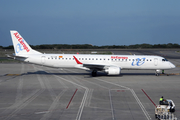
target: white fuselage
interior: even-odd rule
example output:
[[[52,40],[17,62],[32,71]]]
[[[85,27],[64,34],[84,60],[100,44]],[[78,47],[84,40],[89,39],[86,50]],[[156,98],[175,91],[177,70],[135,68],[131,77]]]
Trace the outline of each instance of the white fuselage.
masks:
[[[74,68],[72,67],[78,68],[87,69],[82,67],[84,66],[81,64],[77,64],[73,56],[75,56],[81,63],[86,64],[100,65],[109,66],[114,66],[119,67],[122,69],[151,69],[155,70],[160,69],[170,69],[175,67],[173,64],[162,57],[158,56],[154,56],[138,55],[96,55],[78,54],[40,54],[35,55],[28,55],[28,58],[23,61],[28,62],[46,66],[61,68],[61,67],[70,68]]]

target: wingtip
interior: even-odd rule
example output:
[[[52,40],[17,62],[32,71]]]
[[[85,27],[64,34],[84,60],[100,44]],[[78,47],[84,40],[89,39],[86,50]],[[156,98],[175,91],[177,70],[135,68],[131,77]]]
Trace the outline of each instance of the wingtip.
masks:
[[[82,63],[74,56],[73,56],[77,64],[84,64]]]

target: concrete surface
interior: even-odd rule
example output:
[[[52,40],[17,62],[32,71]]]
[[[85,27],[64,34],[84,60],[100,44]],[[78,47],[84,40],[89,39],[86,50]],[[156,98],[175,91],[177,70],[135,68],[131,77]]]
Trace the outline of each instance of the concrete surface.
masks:
[[[122,73],[118,76],[108,76],[100,72],[97,77],[91,77],[89,72],[77,69],[61,69],[49,68],[31,64],[15,63],[13,64],[0,64],[0,120],[46,120],[50,119],[57,120],[128,120],[155,120],[154,111],[155,106],[153,104],[142,91],[142,89],[146,92],[155,104],[158,104],[160,96],[163,96],[168,99],[172,99],[176,106],[176,116],[180,119],[180,75],[169,75],[155,76],[152,70],[147,71],[141,70],[122,70]],[[156,51],[152,53],[152,51],[144,51],[143,53],[138,51],[119,51],[113,51],[115,55],[120,53],[129,54],[143,54],[145,53],[150,54],[163,54],[173,63],[178,66],[180,62],[180,54],[173,51]],[[170,70],[166,70],[165,73],[180,73],[180,67]]]

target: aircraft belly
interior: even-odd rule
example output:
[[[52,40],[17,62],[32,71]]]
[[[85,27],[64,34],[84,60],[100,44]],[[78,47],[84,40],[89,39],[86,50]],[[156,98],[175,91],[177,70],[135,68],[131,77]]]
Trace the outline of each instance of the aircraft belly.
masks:
[[[61,67],[66,67],[71,68],[75,66],[76,64],[73,62],[60,61],[56,64],[56,66]]]

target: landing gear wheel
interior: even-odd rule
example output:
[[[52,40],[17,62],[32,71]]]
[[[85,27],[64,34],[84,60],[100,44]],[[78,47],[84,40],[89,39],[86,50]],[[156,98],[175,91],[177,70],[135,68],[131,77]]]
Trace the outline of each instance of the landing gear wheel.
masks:
[[[96,77],[97,76],[97,72],[98,71],[94,70],[92,72],[92,77]]]
[[[159,74],[160,70],[155,70],[155,75],[158,76],[159,76]]]

